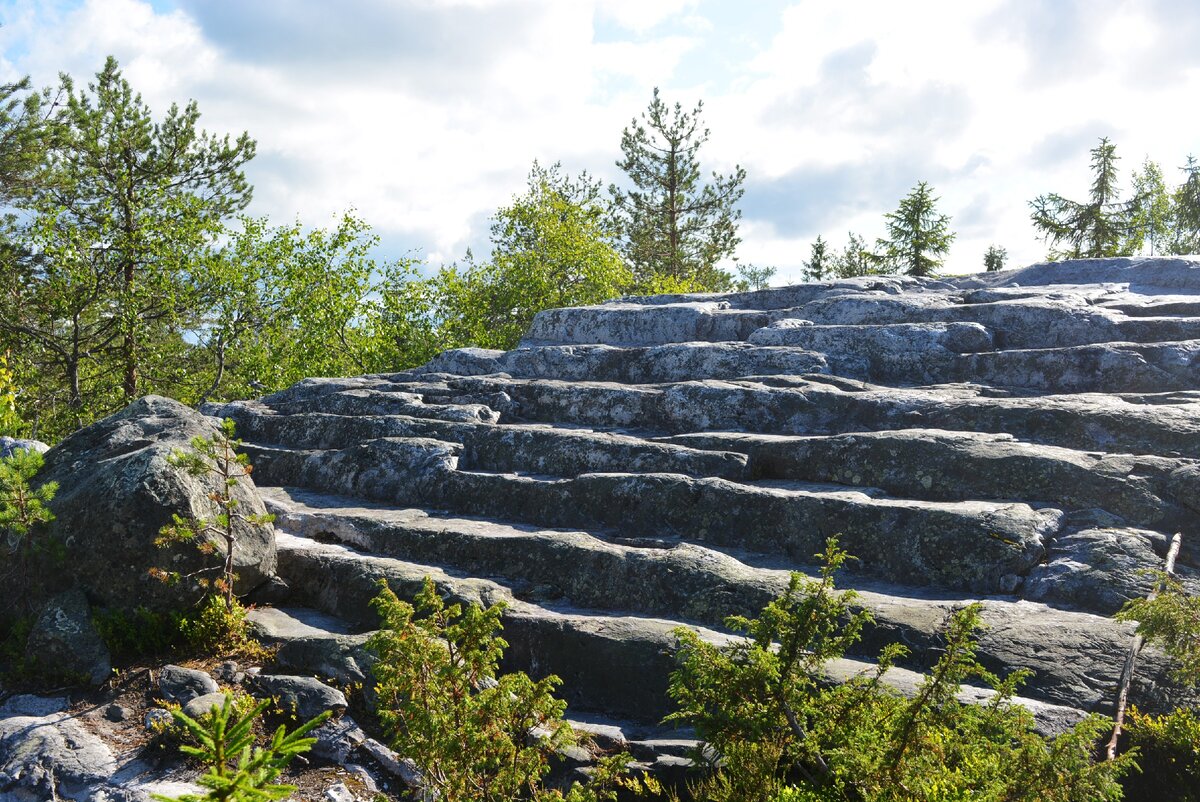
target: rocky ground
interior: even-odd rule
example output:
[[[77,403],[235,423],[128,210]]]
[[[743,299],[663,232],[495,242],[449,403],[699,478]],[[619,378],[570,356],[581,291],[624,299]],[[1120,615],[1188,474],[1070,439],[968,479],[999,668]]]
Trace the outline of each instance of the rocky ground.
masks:
[[[1194,592],[1200,582],[1200,262],[1183,259],[1084,260],[945,280],[877,277],[712,296],[658,296],[541,313],[518,349],[447,351],[422,368],[395,374],[309,380],[264,399],[205,407],[206,415],[233,418],[256,468],[247,497],[277,515],[274,537],[239,555],[254,576],[255,627],[278,651],[274,671],[327,678],[348,687],[367,680],[369,657],[361,647],[376,620],[368,604],[379,578],[410,598],[428,575],[450,599],[505,604],[508,668],[561,676],[570,714],[665,772],[681,767],[690,733],[661,731],[675,626],[687,626],[718,642],[726,615],[755,613],[786,585],[789,571],[814,572],[813,556],[833,534],[859,559],[839,583],[856,589],[877,622],[854,653],[828,668],[834,680],[865,668],[883,644],[901,640],[912,652],[887,678],[901,690],[911,689],[938,654],[938,630],[953,610],[971,601],[984,603],[980,658],[994,671],[1032,670],[1021,695],[1045,732],[1053,734],[1088,712],[1110,712],[1132,628],[1111,618],[1124,602],[1149,590],[1143,569],[1160,568],[1172,533],[1183,533],[1180,577]],[[137,478],[162,474],[163,445],[201,425],[162,399],[146,399],[135,413],[48,453],[48,471],[65,482],[91,460],[124,466],[69,497],[89,511],[59,517],[64,531],[81,520],[102,527],[133,509],[167,509],[187,487]],[[1142,655],[1131,698],[1143,710],[1162,711],[1197,699],[1170,679],[1165,656],[1151,648]],[[146,589],[114,589],[103,565],[79,569],[91,605],[114,605]],[[144,515],[146,532],[114,532],[135,558],[159,520]],[[101,500],[121,496],[135,499],[122,507]]]

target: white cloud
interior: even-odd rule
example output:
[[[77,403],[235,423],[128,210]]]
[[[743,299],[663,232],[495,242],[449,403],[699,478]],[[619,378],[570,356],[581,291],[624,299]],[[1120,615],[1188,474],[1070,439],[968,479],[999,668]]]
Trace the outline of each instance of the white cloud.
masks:
[[[961,227],[947,267],[976,270],[990,241],[1008,247],[1014,262],[1033,261],[1044,253],[1028,223],[1027,201],[1045,190],[1082,195],[1087,187],[1087,150],[1100,135],[1112,136],[1130,169],[1148,153],[1170,170],[1200,148],[1194,98],[1200,88],[1200,57],[1194,47],[1200,14],[1189,0],[993,0],[910,3],[862,0],[833,4],[812,0],[735,10],[714,0],[401,0],[255,0],[177,0],[164,11],[143,0],[17,1],[0,5],[0,72],[9,79],[27,73],[44,86],[65,70],[83,84],[111,52],[153,109],[196,98],[209,130],[254,135],[261,154],[249,168],[256,190],[254,213],[320,225],[351,205],[378,229],[393,254],[420,247],[436,262],[486,244],[486,217],[519,190],[534,158],[614,179],[621,129],[646,107],[653,86],[687,106],[702,96],[712,139],[701,153],[705,169],[726,172],[739,162],[749,170],[740,259],[779,265],[781,277],[795,277],[817,232],[840,247],[848,230],[859,230],[870,240],[882,233],[882,217],[917,180],[929,180]]]

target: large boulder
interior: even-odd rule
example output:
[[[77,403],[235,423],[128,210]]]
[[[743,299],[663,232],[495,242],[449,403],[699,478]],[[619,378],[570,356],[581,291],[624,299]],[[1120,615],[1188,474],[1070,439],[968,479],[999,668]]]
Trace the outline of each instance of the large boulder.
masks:
[[[212,436],[216,422],[174,400],[147,395],[120,411],[75,433],[47,452],[39,481],[56,481],[60,486],[51,506],[56,516],[51,531],[67,548],[62,583],[82,587],[92,601],[108,607],[129,609],[142,606],[158,610],[196,602],[204,592],[194,579],[168,585],[151,577],[151,568],[162,568],[186,576],[218,564],[220,554],[205,556],[195,545],[184,543],[161,549],[154,544],[160,530],[177,515],[187,518],[213,517],[217,510],[208,496],[220,486],[214,477],[195,477],[167,462],[173,451],[189,448],[191,438]],[[245,594],[273,575],[277,564],[272,526],[252,526],[240,521],[235,524],[234,567],[238,576],[235,591]],[[266,509],[249,477],[238,479],[233,492],[243,514],[264,514]]]

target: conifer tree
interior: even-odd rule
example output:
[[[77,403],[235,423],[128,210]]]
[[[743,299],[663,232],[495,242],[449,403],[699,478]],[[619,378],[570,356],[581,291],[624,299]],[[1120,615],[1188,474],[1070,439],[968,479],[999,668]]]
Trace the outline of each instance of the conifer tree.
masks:
[[[1005,248],[990,244],[984,255],[983,261],[986,272],[995,272],[1003,269],[1006,262],[1008,254]]]
[[[846,246],[841,253],[833,256],[833,271],[840,278],[850,278],[874,274],[881,272],[882,260],[868,249],[863,237],[853,232],[849,232]]]
[[[657,277],[698,290],[730,289],[734,277],[717,266],[720,261],[733,258],[739,239],[736,226],[741,214],[735,207],[743,194],[744,170],[739,166],[729,175],[712,174],[711,183],[704,183],[697,153],[709,138],[709,130],[701,124],[702,101],[689,113],[677,102],[672,109],[662,100],[656,87],[650,107],[623,132],[621,146],[624,156],[617,164],[626,174],[633,187],[626,189],[610,186],[615,216],[622,234],[622,251],[640,285],[652,285]]]
[[[1090,151],[1093,177],[1089,200],[1083,203],[1071,200],[1055,193],[1039,196],[1031,202],[1031,220],[1051,247],[1049,258],[1098,258],[1122,255],[1130,226],[1131,204],[1119,201],[1115,146],[1103,137],[1097,146]]]
[[[885,215],[889,239],[880,239],[877,243],[885,260],[892,263],[910,276],[930,276],[940,265],[956,235],[949,230],[949,216],[936,212],[937,199],[933,194],[933,189],[923,180],[901,201],[897,210]]]
[[[834,267],[832,255],[828,250],[828,243],[819,235],[811,245],[810,258],[803,263],[804,271],[804,278],[809,281],[822,281],[830,277],[834,271]]]
[[[251,191],[241,167],[255,154],[255,143],[244,133],[235,140],[197,130],[200,113],[194,100],[182,109],[173,104],[159,123],[122,75],[117,61],[111,56],[86,91],[76,91],[70,79],[63,79],[66,99],[64,139],[49,154],[47,181],[34,200],[42,234],[52,243],[71,241],[71,246],[59,250],[64,257],[83,248],[91,253],[75,261],[104,261],[103,273],[115,273],[101,300],[121,331],[110,347],[120,366],[120,385],[125,402],[139,395],[140,374],[162,344],[152,342],[154,334],[177,323],[178,316],[197,305],[185,278],[199,251],[219,233],[223,220],[249,203]]]

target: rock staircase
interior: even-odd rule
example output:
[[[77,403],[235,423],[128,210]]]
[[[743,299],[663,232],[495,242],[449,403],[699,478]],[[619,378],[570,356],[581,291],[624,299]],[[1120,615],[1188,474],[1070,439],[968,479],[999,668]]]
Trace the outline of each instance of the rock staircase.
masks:
[[[1123,602],[1149,589],[1141,569],[1160,568],[1172,532],[1183,531],[1182,577],[1191,590],[1200,583],[1200,260],[1114,259],[1056,264],[952,279],[868,278],[720,295],[631,298],[599,306],[543,311],[515,351],[450,350],[415,371],[342,379],[311,379],[260,400],[209,406],[206,413],[235,419],[278,529],[279,571],[298,619],[341,624],[300,624],[289,653],[302,663],[320,632],[351,654],[376,622],[368,603],[381,577],[409,597],[427,575],[450,597],[487,604],[504,600],[509,668],[560,675],[573,714],[599,713],[652,727],[670,708],[665,692],[674,628],[684,624],[719,642],[726,615],[752,615],[785,587],[790,570],[815,573],[814,555],[833,534],[857,559],[838,584],[855,588],[877,621],[854,654],[829,669],[833,680],[863,669],[883,644],[900,640],[913,651],[888,681],[910,690],[938,655],[937,631],[954,609],[977,599],[985,607],[979,654],[990,669],[1032,669],[1023,693],[1045,731],[1054,731],[1087,711],[1110,711],[1132,627],[1110,618]],[[1144,709],[1160,710],[1189,700],[1153,648],[1141,660],[1131,699]]]

